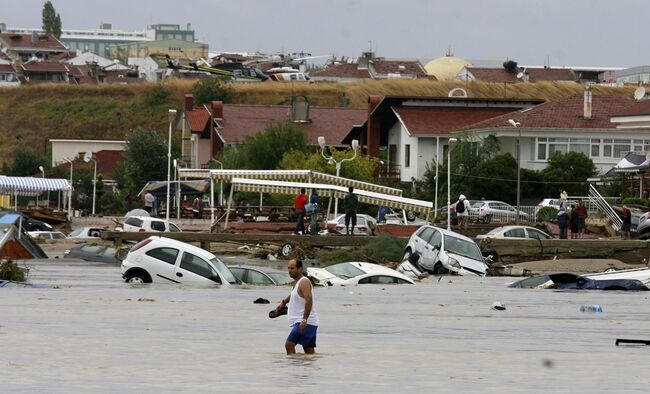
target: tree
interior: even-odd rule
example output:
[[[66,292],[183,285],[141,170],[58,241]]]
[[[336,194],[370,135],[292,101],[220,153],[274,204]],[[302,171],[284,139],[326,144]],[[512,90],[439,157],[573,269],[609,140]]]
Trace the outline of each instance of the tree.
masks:
[[[123,156],[124,176],[124,181],[125,189],[136,195],[149,180],[167,180],[167,141],[154,130],[148,130],[140,127],[130,131],[126,136],[127,146]]]
[[[14,162],[9,173],[13,176],[30,176],[39,173],[39,166],[45,166],[45,159],[37,155],[36,155],[24,147],[19,147],[16,152]]]
[[[42,14],[42,28],[46,33],[54,35],[57,39],[61,37],[62,27],[60,16],[56,11],[54,7],[50,1],[46,1],[43,7]]]
[[[283,157],[284,153],[292,150],[303,151],[307,151],[307,138],[304,131],[291,124],[268,125],[265,130],[253,136],[246,137],[241,145],[237,146],[231,146],[225,149],[219,157],[219,160],[223,162],[225,168],[257,169],[258,170],[272,170],[277,169],[279,164]]]
[[[558,195],[561,188],[564,189],[571,195],[585,195],[588,187],[587,179],[596,174],[596,168],[592,160],[582,153],[574,152],[569,152],[565,154],[557,152],[548,160],[548,166],[541,171],[542,178],[547,184],[545,190],[545,195]]]
[[[227,102],[232,95],[232,89],[229,82],[217,76],[209,76],[198,81],[192,88],[192,94],[198,104],[205,104],[214,101],[220,101]]]
[[[322,156],[320,152],[307,152],[294,150],[286,152],[279,164],[279,168],[288,170],[297,169],[303,169],[336,175],[336,166],[327,162]],[[340,176],[367,182],[376,183],[375,173],[379,164],[379,159],[374,157],[357,155],[355,159],[351,161],[343,163],[341,167]],[[331,150],[330,153],[338,162],[345,158],[351,158],[353,154],[352,150],[349,148],[342,150]]]

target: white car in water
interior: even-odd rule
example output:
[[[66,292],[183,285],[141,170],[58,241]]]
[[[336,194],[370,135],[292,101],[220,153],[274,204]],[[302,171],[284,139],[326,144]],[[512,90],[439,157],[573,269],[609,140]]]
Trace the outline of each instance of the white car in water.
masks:
[[[450,273],[460,275],[470,275],[485,276],[488,267],[484,261],[480,249],[472,239],[457,233],[425,224],[410,237],[405,249],[404,260],[408,259],[412,254],[416,253],[420,256],[416,263],[420,268],[434,274]]]
[[[308,267],[305,275],[317,285],[345,285],[368,284],[414,284],[413,280],[405,275],[390,268],[376,264],[363,262],[345,262],[321,268]]]
[[[124,280],[129,283],[195,283],[227,285],[241,283],[223,262],[213,254],[195,246],[182,242],[158,236],[152,236],[134,245],[121,263],[121,273]]]

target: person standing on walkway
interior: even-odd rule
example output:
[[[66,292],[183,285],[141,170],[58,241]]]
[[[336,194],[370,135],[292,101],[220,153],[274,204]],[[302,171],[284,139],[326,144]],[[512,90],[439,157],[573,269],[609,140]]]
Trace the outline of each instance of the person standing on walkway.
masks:
[[[570,213],[569,223],[571,231],[571,239],[576,239],[578,238],[579,228],[579,215],[576,209],[576,205],[572,205]]]
[[[582,201],[579,201],[574,211],[577,213],[578,217],[579,224],[578,225],[578,238],[583,238],[586,226],[586,219],[588,215],[586,208]]]
[[[469,202],[463,194],[461,194],[456,204],[455,209],[458,220],[459,229],[463,234],[467,233],[467,227],[469,219],[469,212],[470,206]]]
[[[562,189],[560,193],[560,207],[568,208],[567,204],[568,200],[568,193],[565,191],[567,190]]]
[[[318,217],[318,213],[320,209],[320,204],[317,189],[312,189],[312,193],[311,193],[309,201],[310,209],[310,224],[308,229],[310,234],[315,236],[318,232],[318,226],[317,221]]]
[[[143,196],[145,208],[144,209],[150,214],[152,213],[153,205],[153,204],[155,197],[149,192],[148,192]]]
[[[303,275],[303,264],[301,260],[295,259],[291,259],[288,263],[288,273],[294,281],[294,285],[289,296],[281,301],[276,310],[278,313],[288,303],[288,308],[287,315],[291,331],[285,342],[285,350],[288,355],[296,353],[295,348],[299,343],[303,347],[305,354],[314,354],[316,345],[317,330],[319,323],[319,318],[316,310],[312,283],[308,278]]]
[[[305,210],[305,206],[307,202],[307,196],[305,193],[305,188],[301,188],[300,193],[296,196],[294,204],[294,208],[297,216],[297,223],[293,234],[301,235],[305,233],[304,222]]]
[[[623,204],[623,215],[622,222],[623,222],[621,230],[623,239],[630,239],[631,221],[631,212],[627,206]]]
[[[569,224],[569,220],[567,215],[566,210],[564,207],[560,207],[560,210],[558,211],[557,218],[559,230],[559,238],[562,239],[567,239],[567,232]]]
[[[356,215],[357,215],[358,201],[357,196],[353,192],[354,190],[352,186],[349,186],[349,191],[345,198],[345,219],[346,235],[353,235],[357,220]],[[351,221],[352,226],[351,231],[349,226]]]

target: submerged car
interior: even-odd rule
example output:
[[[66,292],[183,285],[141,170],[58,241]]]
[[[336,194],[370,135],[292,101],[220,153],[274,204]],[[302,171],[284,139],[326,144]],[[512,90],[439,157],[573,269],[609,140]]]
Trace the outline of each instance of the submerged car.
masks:
[[[116,264],[120,264],[120,260],[117,256],[117,249],[115,248],[97,244],[79,244],[64,252],[64,258],[75,258],[87,261]]]
[[[522,239],[540,239],[538,240],[553,239],[550,235],[533,227],[527,226],[504,226],[495,228],[485,234],[477,235],[477,239],[495,238]]]
[[[29,231],[28,233],[32,238],[37,239],[45,240],[52,239],[65,239],[66,237],[67,236],[63,233],[58,231]]]
[[[30,217],[21,212],[11,211],[0,211],[0,217],[10,214],[17,215],[21,216],[21,222],[20,224],[25,231],[54,231],[53,227],[49,224],[39,220]]]
[[[75,230],[68,234],[67,239],[86,239],[91,238],[91,239],[100,237],[101,231],[105,231],[105,229],[100,227],[90,227],[82,227]]]
[[[586,290],[650,290],[647,285],[641,281],[636,279],[612,278],[602,277],[597,279],[589,276],[583,276],[571,273],[557,273],[540,276],[530,277],[510,284],[508,287],[515,288],[561,289]]]
[[[470,275],[485,276],[488,267],[485,263],[480,249],[472,239],[454,232],[429,225],[424,225],[410,237],[404,252],[404,260],[408,259],[412,253],[418,253],[420,257],[417,262],[419,268],[433,274],[441,274],[450,273],[460,275]]]
[[[134,245],[121,263],[121,273],[124,280],[129,283],[202,283],[206,284],[215,283],[223,285],[236,284],[240,282],[220,259],[213,254],[195,246],[182,242],[158,236],[152,236]]]
[[[376,264],[363,262],[345,262],[322,268],[308,267],[305,275],[317,285],[344,285],[367,284],[414,284],[413,280],[405,275],[387,267]]]
[[[146,216],[130,216],[125,219],[122,229],[125,232],[181,232],[182,230],[175,224],[170,221],[163,219],[159,219]]]
[[[291,284],[294,282],[287,272],[266,267],[262,267],[242,265],[227,266],[230,270],[238,279],[244,283],[252,285],[284,285]]]

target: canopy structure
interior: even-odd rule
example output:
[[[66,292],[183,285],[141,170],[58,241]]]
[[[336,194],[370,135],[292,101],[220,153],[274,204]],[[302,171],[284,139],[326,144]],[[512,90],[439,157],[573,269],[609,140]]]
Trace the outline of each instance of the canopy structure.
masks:
[[[347,187],[328,184],[311,183],[289,182],[268,180],[237,178],[231,178],[231,198],[229,198],[229,206],[227,212],[230,213],[230,205],[232,198],[232,194],[235,189],[239,191],[273,193],[294,195],[299,194],[301,188],[317,188],[321,197],[328,197],[343,198],[347,195],[348,191]],[[393,208],[425,213],[428,215],[429,211],[433,208],[433,203],[428,201],[419,200],[363,190],[355,190],[354,193],[360,202],[376,205],[381,205]],[[228,219],[226,218],[226,228]]]
[[[224,170],[216,169],[179,169],[179,176],[187,178],[201,178],[199,179],[211,178],[216,181],[230,183],[235,178],[256,179],[307,183],[304,187],[308,188],[317,187],[313,183],[328,184],[325,186],[341,186],[347,188],[351,186],[356,190],[365,190],[388,195],[401,196],[403,190],[351,179],[309,170],[232,170],[228,169]]]
[[[8,194],[24,196],[35,196],[47,191],[69,191],[72,189],[68,179],[43,178],[27,177],[16,177],[0,176],[0,194]]]
[[[210,182],[207,178],[203,180],[185,181],[170,181],[170,194],[176,195],[177,186],[179,186],[180,194],[183,195],[197,195],[204,194],[210,189]],[[149,181],[138,194],[138,197],[148,192],[156,196],[163,196],[167,194],[167,181]]]

